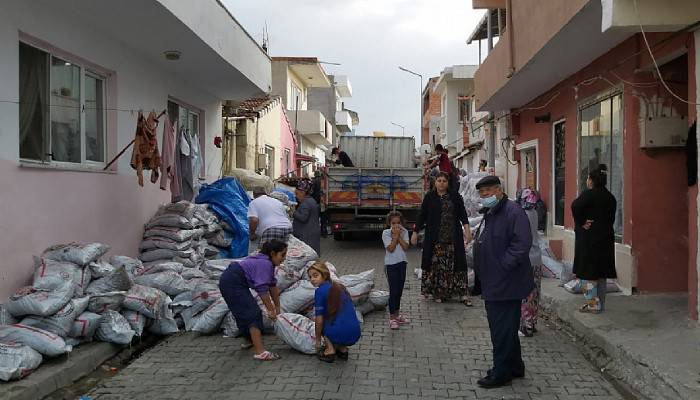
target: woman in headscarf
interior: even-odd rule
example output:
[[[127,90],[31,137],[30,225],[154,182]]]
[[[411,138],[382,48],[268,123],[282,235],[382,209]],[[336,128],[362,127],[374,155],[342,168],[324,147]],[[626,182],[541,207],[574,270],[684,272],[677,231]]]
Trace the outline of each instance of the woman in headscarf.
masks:
[[[456,192],[449,190],[449,175],[441,171],[437,176],[435,182],[435,190],[428,192],[424,198],[416,226],[411,239],[412,244],[417,245],[417,232],[425,227],[425,236],[423,247],[421,267],[422,271],[421,292],[427,299],[431,297],[437,302],[442,302],[456,297],[468,306],[472,306],[468,290],[467,265],[466,261],[465,244],[471,240],[471,233],[467,215],[462,199]]]
[[[602,164],[588,174],[586,183],[588,190],[583,191],[572,203],[571,207],[575,225],[575,250],[573,272],[582,282],[586,303],[580,308],[580,312],[593,313],[599,313],[604,310],[607,285],[607,278],[616,278],[614,245],[615,241],[614,225],[617,202],[615,198],[606,187],[608,175],[607,165]]]
[[[293,215],[293,235],[304,242],[315,250],[320,257],[320,242],[321,232],[319,215],[320,215],[319,205],[309,194],[312,188],[310,181],[300,181],[295,191],[295,195],[298,203],[296,210]]]
[[[529,254],[530,261],[534,272],[535,287],[528,297],[522,301],[521,309],[520,332],[527,337],[531,337],[536,331],[536,323],[537,323],[541,289],[541,281],[543,273],[542,268],[542,263],[541,250],[539,246],[538,223],[538,215],[535,208],[539,200],[539,196],[536,191],[528,189],[521,189],[517,195],[517,202],[525,211],[530,223],[532,238],[532,245]]]

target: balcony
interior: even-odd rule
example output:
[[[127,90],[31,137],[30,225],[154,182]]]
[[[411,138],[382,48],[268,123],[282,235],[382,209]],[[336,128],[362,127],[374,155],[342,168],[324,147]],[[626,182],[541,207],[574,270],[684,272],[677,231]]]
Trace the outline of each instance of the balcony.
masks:
[[[287,111],[290,117],[290,121],[294,126],[296,123],[296,130],[301,135],[318,146],[332,146],[332,127],[320,111],[312,110],[303,110],[295,111]]]
[[[516,108],[527,103],[543,92],[570,76],[630,36],[632,32],[601,32],[601,23],[603,16],[600,0],[575,0],[556,2],[547,2],[546,6],[539,0],[521,0],[512,2],[511,14],[513,21],[513,30],[508,34],[508,28],[475,74],[477,110],[494,112]]]
[[[336,111],[335,116],[336,126],[339,131],[343,133],[347,133],[352,131],[353,127],[353,123],[352,118],[349,111],[343,110],[339,111]]]
[[[334,77],[336,89],[341,98],[348,98],[352,97],[352,88],[349,80],[347,76],[338,75]]]

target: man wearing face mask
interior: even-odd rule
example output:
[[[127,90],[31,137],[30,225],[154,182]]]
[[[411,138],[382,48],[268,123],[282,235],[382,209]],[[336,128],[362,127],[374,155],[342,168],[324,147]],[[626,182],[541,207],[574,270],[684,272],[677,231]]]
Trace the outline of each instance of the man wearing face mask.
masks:
[[[475,271],[481,283],[482,297],[485,302],[493,349],[493,366],[482,379],[477,382],[481,387],[488,388],[500,387],[511,382],[513,378],[520,378],[524,376],[525,366],[521,356],[521,349],[518,335],[521,302],[534,289],[534,278],[529,256],[532,239],[529,221],[523,209],[516,203],[508,199],[502,189],[500,179],[494,176],[486,176],[476,184],[483,208],[480,212],[484,214],[483,222],[477,230],[474,248]]]

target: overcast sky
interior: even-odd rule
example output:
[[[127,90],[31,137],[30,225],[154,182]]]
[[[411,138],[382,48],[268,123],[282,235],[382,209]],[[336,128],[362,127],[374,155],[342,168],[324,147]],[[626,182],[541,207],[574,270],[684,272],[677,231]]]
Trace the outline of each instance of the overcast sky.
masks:
[[[398,70],[399,65],[423,75],[425,84],[430,76],[438,76],[445,66],[478,63],[478,47],[476,43],[467,46],[465,42],[485,10],[471,10],[471,0],[222,0],[236,18],[257,41],[261,41],[263,28],[267,22],[270,42],[269,55],[274,56],[297,56],[316,57],[322,61],[340,63],[340,66],[323,65],[328,74],[348,75],[353,89],[353,97],[346,100],[346,107],[358,111],[360,120],[357,133],[364,136],[376,130],[395,135],[401,135],[401,130],[390,122],[406,126],[406,134],[418,135],[420,124],[420,78]]]

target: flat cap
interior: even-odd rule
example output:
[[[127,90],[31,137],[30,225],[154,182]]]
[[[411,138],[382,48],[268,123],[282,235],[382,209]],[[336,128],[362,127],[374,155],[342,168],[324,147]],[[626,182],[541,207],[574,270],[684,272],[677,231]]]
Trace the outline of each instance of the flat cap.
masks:
[[[483,178],[477,182],[476,187],[477,190],[483,187],[490,187],[492,186],[501,185],[501,181],[500,180],[497,176],[490,175]]]

